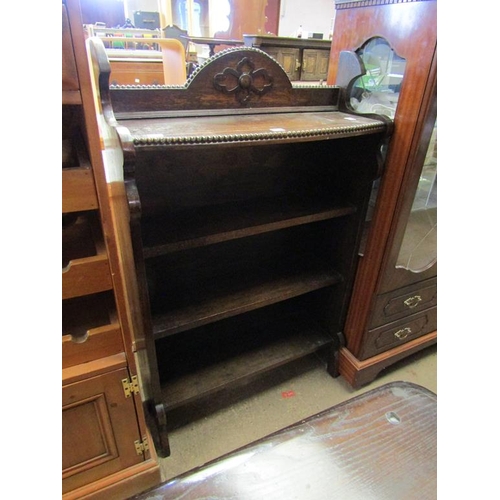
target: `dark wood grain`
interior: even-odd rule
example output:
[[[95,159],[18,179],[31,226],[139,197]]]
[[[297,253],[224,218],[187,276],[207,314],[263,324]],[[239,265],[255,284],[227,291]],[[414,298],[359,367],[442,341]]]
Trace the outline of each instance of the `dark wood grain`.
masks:
[[[362,257],[359,262],[344,330],[348,349],[353,358],[341,360],[341,365],[349,367],[344,376],[350,380],[357,380],[353,373],[359,366],[362,380],[367,383],[369,373],[376,374],[390,364],[389,354],[394,350],[388,348],[386,356],[376,357],[380,364],[366,369],[367,363],[356,358],[361,355],[368,333],[375,325],[371,323],[379,294],[435,277],[437,271],[435,265],[419,273],[412,273],[395,267],[408,211],[420,170],[416,166],[435,114],[437,73],[437,2],[433,0],[416,0],[409,2],[402,0],[368,0],[363,2],[341,1],[336,3],[336,17],[329,69],[328,84],[344,82],[338,72],[341,51],[355,51],[373,37],[383,37],[397,54],[407,61],[394,120],[394,132],[389,146],[376,204]],[[402,352],[410,353],[422,348],[418,339],[412,339],[404,349],[400,347],[395,353],[394,361],[403,357]],[[430,321],[428,330],[421,330],[422,335],[430,342],[437,340],[435,334],[430,341],[427,335],[434,328]],[[340,354],[341,359],[348,352],[343,350]],[[374,321],[380,327],[378,315]],[[397,18],[405,22],[393,22]]]
[[[225,110],[224,114],[270,111],[274,108],[288,107],[291,112],[298,106],[309,108],[317,106],[334,106],[338,104],[339,88],[333,86],[293,87],[284,70],[263,51],[253,48],[228,49],[215,55],[193,73],[184,85],[163,87],[147,86],[113,86],[110,90],[110,96],[115,114],[118,119],[149,117],[164,117],[176,114],[188,116],[205,116],[209,110],[213,116],[217,110]],[[252,78],[253,84],[259,88],[272,81],[269,91],[262,94],[251,92],[249,96],[244,92],[246,99],[241,99],[242,94],[222,91],[214,86],[214,76],[223,74],[229,67],[237,72],[238,65],[246,58],[250,59],[256,74]]]
[[[380,146],[390,133],[389,121],[376,116],[364,117],[339,111],[340,88],[332,86],[294,87],[280,66],[268,55],[254,47],[221,51],[196,70],[185,85],[174,87],[109,87],[109,67],[100,41],[89,41],[102,70],[99,78],[103,109],[108,123],[117,131],[123,150],[125,181],[130,212],[130,225],[141,305],[140,313],[149,352],[156,355],[151,373],[159,377],[162,388],[155,405],[159,427],[164,427],[169,405],[180,407],[248,380],[289,361],[327,347],[327,364],[332,367],[356,264],[356,256],[372,183],[378,174]],[[297,332],[286,319],[290,308],[296,308],[307,321]],[[264,332],[258,347],[253,344],[258,331]],[[233,345],[243,348],[241,352],[233,352]]]
[[[292,498],[304,500],[363,498],[419,500],[437,499],[437,396],[424,388],[404,381],[385,385],[311,417],[185,474],[145,493],[135,496],[134,500],[189,499],[209,498],[216,499],[275,499]]]

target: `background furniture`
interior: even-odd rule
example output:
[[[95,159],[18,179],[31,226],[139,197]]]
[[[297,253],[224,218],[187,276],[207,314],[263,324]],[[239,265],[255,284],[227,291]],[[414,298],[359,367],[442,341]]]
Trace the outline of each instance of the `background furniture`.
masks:
[[[340,87],[293,87],[283,69],[270,56],[255,48],[229,49],[214,56],[194,74],[187,88],[108,88],[105,83],[109,69],[99,54],[106,54],[98,39],[92,41],[101,67],[100,83],[103,106],[113,105],[104,112],[111,126],[115,126],[124,150],[124,163],[136,268],[141,296],[145,335],[142,344],[150,358],[153,416],[158,420],[158,453],[164,453],[166,414],[172,410],[189,408],[189,403],[208,398],[298,358],[320,351],[324,352],[330,371],[334,369],[338,335],[342,326],[372,182],[379,172],[378,150],[390,131],[390,120],[359,117],[339,112]]]
[[[137,54],[137,51],[116,51],[110,50],[108,51],[111,68],[111,85],[165,85],[165,74],[162,53],[159,51],[145,51],[147,54]]]
[[[283,67],[291,81],[313,81],[326,80],[330,55],[331,42],[327,40],[280,37],[267,35],[258,35],[244,34],[243,39],[246,46],[251,46],[259,48],[267,53],[277,60]]]
[[[195,500],[201,498],[292,498],[306,500],[329,498],[374,498],[435,499],[437,494],[437,399],[435,394],[417,385],[401,382],[382,386],[282,430],[157,487],[134,497],[134,500]]]
[[[243,41],[239,40],[235,40],[219,38],[207,37],[197,37],[187,36],[186,39],[191,42],[195,44],[200,44],[209,46],[209,57],[214,55],[217,47],[221,47],[226,48],[232,46],[236,46],[243,45]]]
[[[152,62],[150,58],[146,57],[142,58],[142,50],[137,50],[135,56],[129,52],[125,58],[119,57],[119,53],[115,52],[111,61],[112,81],[118,84],[140,84],[145,85],[154,83],[149,81],[152,76],[151,69],[158,71],[156,67],[151,68],[147,68],[147,64],[158,64],[158,62]],[[161,69],[163,76],[163,80],[162,84],[169,85],[183,85],[186,81],[187,76],[186,61],[186,53],[184,45],[178,39],[156,38],[155,41],[160,50],[161,62]],[[138,82],[127,82],[127,76],[133,75],[135,80],[143,80]],[[141,39],[130,38],[129,42],[140,42]]]
[[[186,42],[182,39],[163,37],[160,31],[133,29],[109,29],[89,25],[85,27],[87,37],[98,36],[106,48],[112,71],[111,82],[116,85],[176,85],[185,83],[187,77],[186,54]]]
[[[163,34],[164,38],[171,38],[179,40],[183,44],[186,54],[188,50],[188,41],[186,37],[188,36],[188,31],[182,29],[175,25],[168,25],[162,29]]]
[[[142,29],[159,30],[160,28],[160,17],[159,12],[155,11],[134,11],[133,13],[134,23],[135,27]]]
[[[126,233],[119,233],[119,224],[126,220],[118,216],[110,201],[101,147],[105,143],[100,133],[91,73],[89,67],[78,0],[67,0],[62,3],[62,284],[62,488],[64,499],[89,498],[121,498],[157,484],[160,478],[155,452],[148,444],[150,440],[138,385],[138,371],[132,350],[133,319],[130,309],[130,281],[134,275],[125,269]]]
[[[138,49],[148,50],[155,47],[153,42],[157,38],[161,38],[162,34],[159,30],[132,28],[109,28],[93,24],[85,24],[84,28],[87,36],[90,37],[96,36],[102,38],[104,46],[108,48],[129,49],[133,50]],[[84,0],[83,4],[88,3]]]
[[[352,2],[341,0],[336,2],[337,11],[332,45],[328,83],[339,81],[336,62],[342,50],[357,51],[361,57],[368,41],[381,37],[386,40],[396,56],[404,60],[404,74],[399,84],[393,83],[399,96],[394,118],[395,131],[387,152],[385,167],[371,219],[367,225],[366,244],[360,257],[355,283],[345,327],[346,346],[340,352],[340,372],[352,386],[357,386],[370,382],[382,369],[403,358],[436,342],[437,293],[436,288],[437,266],[435,256],[436,209],[416,212],[415,200],[424,192],[424,204],[429,207],[430,195],[435,197],[436,177],[435,137],[436,123],[437,38],[436,33],[436,1],[390,2],[374,0],[370,2]],[[427,260],[416,262],[408,258],[417,256],[419,248],[411,242],[411,237],[422,247],[429,244],[425,251],[418,256]],[[425,239],[416,231],[414,222],[418,222],[420,231],[427,224],[424,234],[429,236]]]

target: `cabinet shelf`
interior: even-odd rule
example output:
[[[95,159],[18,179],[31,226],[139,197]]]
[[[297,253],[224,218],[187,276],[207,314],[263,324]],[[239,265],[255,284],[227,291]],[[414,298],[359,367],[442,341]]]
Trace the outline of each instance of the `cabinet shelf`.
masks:
[[[309,263],[300,267],[291,263],[282,264],[272,269],[263,267],[250,269],[238,276],[223,276],[215,283],[198,283],[188,290],[177,291],[175,296],[165,298],[172,310],[166,313],[153,313],[152,317],[154,338],[158,339],[263,307],[342,282],[342,276],[334,270],[320,266],[312,259]]]
[[[256,329],[247,336],[249,341],[239,331],[236,340],[234,334],[232,342],[224,342],[224,359],[220,359],[207,365],[201,362],[199,367],[175,377],[164,381],[162,385],[162,399],[168,411],[186,404],[194,402],[223,390],[231,389],[242,383],[246,383],[275,368],[294,361],[317,351],[333,342],[333,338],[323,329],[308,320],[295,316]],[[194,351],[193,356],[199,355]],[[177,357],[182,359],[178,352]],[[209,351],[211,346],[206,346]]]
[[[261,199],[181,211],[143,221],[144,233],[144,258],[151,258],[168,253],[222,242],[291,227],[340,217],[355,213],[356,206],[329,201],[282,198],[283,199]]]

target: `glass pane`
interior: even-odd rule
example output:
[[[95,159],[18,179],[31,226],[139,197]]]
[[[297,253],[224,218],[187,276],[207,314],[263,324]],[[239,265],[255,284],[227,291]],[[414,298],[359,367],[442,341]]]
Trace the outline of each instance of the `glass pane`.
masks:
[[[357,113],[375,113],[388,116],[394,119],[406,65],[406,60],[395,53],[386,40],[381,37],[374,37],[369,40],[356,52],[363,62],[367,73],[355,81],[350,94],[350,105]],[[373,184],[367,215],[363,239],[361,246],[360,253],[364,253],[364,246],[378,196],[380,179],[376,179]],[[384,148],[381,153],[385,157],[386,152]]]
[[[395,53],[386,40],[380,37],[376,37],[371,39],[357,51],[365,66],[366,74],[357,79],[351,91],[350,104],[355,111],[363,113],[378,113],[394,118],[400,91],[401,84],[404,76],[406,61]]]
[[[436,120],[413,202],[411,211],[398,257],[396,267],[407,269],[414,272],[421,272],[433,265],[437,259],[437,122]]]
[[[189,36],[195,36],[199,37],[204,36],[202,19],[203,15],[203,7],[200,1],[196,0],[174,0],[172,3],[172,12],[173,24],[182,29],[188,31]]]

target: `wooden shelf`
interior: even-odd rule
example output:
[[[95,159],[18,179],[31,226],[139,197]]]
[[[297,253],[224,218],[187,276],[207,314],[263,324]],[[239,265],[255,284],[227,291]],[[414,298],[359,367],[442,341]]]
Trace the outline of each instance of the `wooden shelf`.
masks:
[[[315,352],[333,341],[332,337],[325,332],[314,328],[291,322],[285,322],[279,326],[283,330],[288,329],[287,335],[273,342],[264,343],[258,347],[207,367],[202,368],[173,380],[166,381],[162,388],[163,402],[168,410],[193,402],[222,390],[228,389],[249,381],[270,370]]]
[[[187,210],[169,214],[144,221],[144,258],[151,258],[168,253],[222,242],[286,228],[339,217],[355,213],[355,206],[330,201],[295,199],[285,199],[260,199],[237,203],[230,203],[198,209]]]
[[[298,137],[302,141],[336,139],[378,133],[386,127],[379,121],[359,115],[353,115],[333,110],[332,111],[291,113],[274,113],[254,115],[237,114],[221,116],[196,116],[195,121],[189,115],[165,119],[157,118],[127,119],[127,127],[139,147],[166,147],[175,148],[199,146],[212,146],[226,143],[237,144],[248,144],[264,140],[269,144],[274,143],[297,142]]]
[[[178,291],[175,297],[167,298],[168,306],[172,308],[169,312],[158,314],[153,313],[153,334],[155,339],[161,338],[250,311],[305,294],[309,292],[333,285],[342,281],[342,277],[334,270],[318,266],[318,262],[310,261],[310,265],[299,267],[295,265],[281,265],[273,269],[266,269],[260,268],[250,269],[238,276],[221,277],[217,283],[201,283],[189,290]]]

